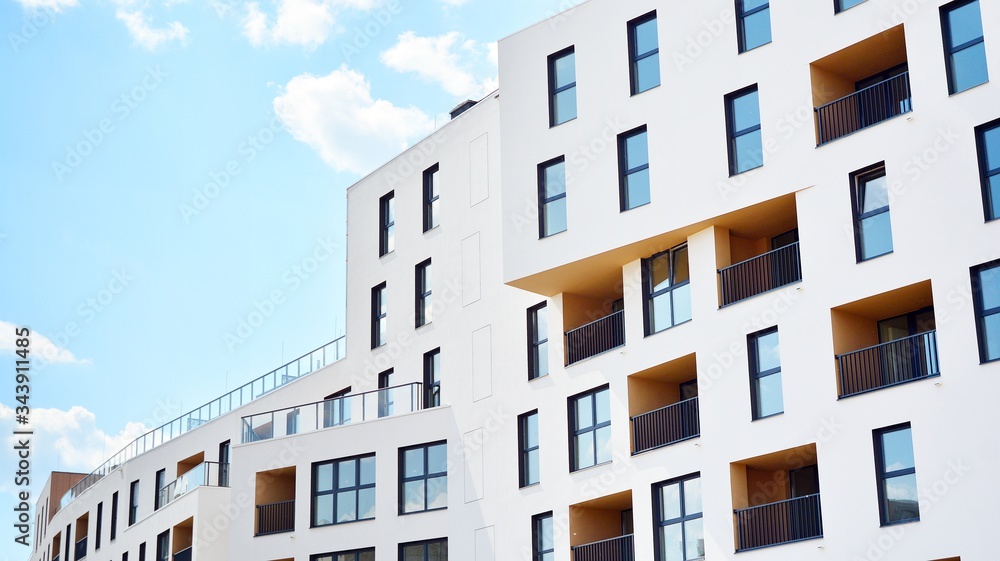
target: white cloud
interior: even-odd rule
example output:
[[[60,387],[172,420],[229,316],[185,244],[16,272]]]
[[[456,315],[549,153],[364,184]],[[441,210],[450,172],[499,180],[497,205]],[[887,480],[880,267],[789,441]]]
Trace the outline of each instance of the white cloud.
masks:
[[[96,426],[96,418],[93,413],[80,406],[75,406],[66,411],[57,409],[35,408],[31,409],[31,426],[34,431],[35,447],[42,446],[46,452],[52,452],[57,456],[50,461],[58,461],[59,469],[75,471],[89,472],[101,465],[107,458],[116,453],[135,439],[149,430],[143,423],[130,422],[116,434],[107,434]],[[0,403],[0,425],[9,425],[14,428],[15,410]],[[11,430],[4,430],[9,435]],[[10,437],[11,442],[17,437]],[[7,450],[13,449],[8,445]]]
[[[406,31],[397,37],[397,43],[381,54],[380,58],[385,65],[399,72],[413,72],[425,79],[437,83],[448,93],[461,98],[479,99],[496,88],[496,79],[492,77],[481,80],[477,79],[474,72],[485,56],[486,61],[493,62],[495,47],[483,46],[472,40],[465,40],[459,32],[454,31],[435,37],[419,37],[412,31]]]
[[[116,12],[116,18],[124,23],[134,42],[148,50],[155,50],[163,44],[172,41],[177,41],[183,44],[186,40],[189,30],[179,22],[175,21],[169,23],[164,27],[157,28],[152,26],[152,18],[141,8],[135,8],[129,7],[133,2],[117,2],[121,5]]]
[[[416,107],[399,107],[386,100],[372,98],[370,85],[361,73],[343,66],[325,76],[302,74],[295,77],[283,88],[283,93],[273,101],[275,112],[293,136],[316,150],[327,164],[339,171],[366,173],[407,147],[408,143],[433,131],[433,120]]]
[[[61,347],[40,333],[33,331],[30,334],[30,349],[29,358],[37,359],[40,357],[48,363],[77,364],[89,364],[89,360],[80,360],[69,350]],[[13,354],[22,347],[16,347],[15,325],[11,323],[0,320],[0,354]]]
[[[276,8],[273,16],[264,11],[259,2],[248,2],[243,20],[243,33],[255,47],[273,44],[288,44],[299,45],[309,48],[315,48],[326,41],[334,29],[338,12],[343,9],[370,10],[376,6],[379,0],[275,0]]]
[[[66,8],[76,7],[78,4],[78,0],[15,0],[25,9],[34,11],[43,10],[49,10],[57,12],[61,12]]]

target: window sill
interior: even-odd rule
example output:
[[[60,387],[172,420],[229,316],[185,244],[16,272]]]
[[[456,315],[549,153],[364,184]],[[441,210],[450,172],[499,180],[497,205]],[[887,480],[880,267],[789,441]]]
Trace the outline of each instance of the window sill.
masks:
[[[620,213],[624,213],[647,206],[651,205],[651,201],[647,201],[647,202],[634,206],[626,208],[622,208],[620,209]]]
[[[662,84],[657,84],[639,92],[632,92],[629,97],[635,97],[647,92],[654,90],[660,87],[661,85]]]
[[[762,162],[761,164],[745,170],[737,172],[730,172],[729,176],[730,178],[745,174],[761,168],[765,165]]]
[[[784,410],[780,412],[774,413],[767,415],[759,417],[752,418],[752,422],[763,420],[779,416],[784,414]]]
[[[336,522],[325,524],[317,524],[311,525],[309,529],[314,529],[347,525],[350,524],[375,520],[375,516],[371,518],[353,520],[340,522]]]
[[[888,251],[888,252],[874,256],[858,260],[856,264],[860,264],[872,261],[881,257],[893,254],[895,251]]]
[[[575,469],[571,469],[570,474],[579,473],[595,469],[600,467],[609,465],[613,463],[613,460],[608,460],[608,461],[596,464],[595,465],[582,468]]]
[[[573,118],[569,119],[566,120],[559,123],[552,123],[550,122],[549,128],[552,129],[560,126],[574,121],[577,120],[578,116],[574,116]]]
[[[417,511],[407,512],[403,512],[401,511],[397,514],[400,516],[405,516],[421,514],[429,512],[433,512],[447,510],[448,507],[444,506],[446,507],[441,507],[432,509],[428,509]]]
[[[768,42],[755,46],[749,49],[743,50],[741,50],[738,54],[742,55],[743,54],[748,53],[772,43],[772,41],[768,41]]]
[[[896,521],[885,523],[880,524],[880,527],[889,527],[896,526],[918,522],[920,521],[919,516],[918,518]]]
[[[689,323],[693,321],[693,318],[692,318],[663,329],[650,333],[645,333],[644,338],[651,337],[678,327]]]
[[[949,93],[949,98],[973,90],[990,83],[988,79],[983,82],[966,88],[960,91],[952,93]]]
[[[544,374],[537,376],[528,378],[528,383],[534,382],[548,377],[550,375],[548,374]]]
[[[529,489],[531,488],[540,486],[540,482],[537,482],[526,485],[520,485],[519,488],[520,490]]]
[[[538,237],[540,241],[541,240],[549,239],[560,234],[562,234],[568,231],[568,228],[561,231]]]

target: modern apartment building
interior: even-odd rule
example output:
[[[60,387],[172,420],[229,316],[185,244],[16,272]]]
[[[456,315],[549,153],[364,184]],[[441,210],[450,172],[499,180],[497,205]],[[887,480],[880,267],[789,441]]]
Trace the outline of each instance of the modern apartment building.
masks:
[[[988,428],[1000,419],[986,396],[1000,392],[1000,92],[990,78],[1000,76],[1000,4],[989,0],[776,0],[677,2],[591,0],[499,41],[501,91],[455,109],[451,122],[348,189],[347,334],[341,338],[145,436],[91,474],[53,474],[37,507],[34,561],[94,559],[172,561],[231,559],[317,561],[663,561],[699,559],[977,561],[997,558],[985,533],[1000,491],[993,480],[1000,447]]]

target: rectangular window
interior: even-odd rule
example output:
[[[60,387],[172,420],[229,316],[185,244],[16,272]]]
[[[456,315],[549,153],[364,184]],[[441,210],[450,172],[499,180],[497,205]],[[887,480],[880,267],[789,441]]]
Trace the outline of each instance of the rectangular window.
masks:
[[[645,332],[647,336],[687,321],[691,320],[690,282],[687,245],[683,244],[672,249],[652,256],[642,261],[645,299],[644,314]]]
[[[995,220],[1000,218],[1000,118],[977,128],[976,132],[977,146],[979,158],[985,215],[987,221]]]
[[[548,57],[549,95],[550,127],[554,127],[577,117],[575,54],[573,46]]]
[[[95,540],[95,551],[100,549],[101,545],[102,532],[103,512],[103,502],[99,502],[97,506],[96,517]]]
[[[379,255],[380,257],[394,251],[394,192],[390,192],[379,199]]]
[[[139,479],[130,483],[130,495],[129,502],[128,523],[129,526],[133,525],[137,521],[139,504]]]
[[[569,398],[570,432],[570,471],[576,471],[612,460],[611,448],[610,389],[607,385]]]
[[[63,559],[70,561],[70,550],[72,542],[70,535],[71,528],[71,524],[68,524],[64,535],[66,540]]]
[[[424,404],[424,408],[436,407],[441,405],[441,359],[440,347],[424,354],[423,364],[424,368],[424,391],[425,389]]]
[[[312,464],[312,490],[311,523],[312,527],[371,519],[375,519],[375,483],[376,461],[374,453],[367,455]]]
[[[156,555],[156,561],[169,561],[170,557],[170,531],[168,530],[161,533],[157,536]]]
[[[913,447],[910,424],[906,423],[873,431],[878,485],[880,519],[882,526],[919,520],[918,498]]]
[[[972,268],[972,284],[976,317],[981,362],[988,362],[1000,360],[1000,259]]]
[[[519,461],[520,487],[525,487],[539,483],[540,477],[539,443],[538,424],[538,411],[536,410],[518,416],[520,457]]]
[[[739,52],[742,53],[771,42],[771,30],[769,0],[736,0],[736,6],[738,25]]]
[[[220,487],[229,487],[229,473],[230,441],[228,440],[219,444],[219,474],[218,479]]]
[[[883,162],[851,174],[852,191],[852,201],[855,219],[855,234],[857,261],[860,262],[893,252],[887,179]]]
[[[528,329],[528,380],[536,379],[547,375],[549,371],[548,362],[548,343],[547,303],[543,302],[528,309],[527,313]]]
[[[447,508],[447,443],[443,441],[399,449],[400,473],[400,498],[399,513],[404,514]]]
[[[110,537],[111,541],[115,541],[117,536],[117,530],[118,508],[119,504],[118,493],[117,491],[112,494],[110,529]]]
[[[415,327],[420,327],[429,323],[432,321],[432,304],[431,297],[432,293],[431,282],[431,258],[417,265],[415,269]]]
[[[387,326],[386,285],[384,282],[372,288],[371,301],[371,320],[372,324],[371,335],[371,348],[374,349],[386,344]]]
[[[866,0],[834,0],[835,6],[835,13],[839,13],[855,6],[859,4],[864,2]]]
[[[778,414],[783,412],[783,399],[778,332],[777,327],[769,329],[748,335],[749,350],[752,408],[754,420]]]
[[[126,551],[122,553],[121,561],[128,561],[128,551]]]
[[[630,63],[631,93],[635,95],[660,85],[660,69],[658,47],[658,33],[656,12],[654,11],[628,23]]]
[[[380,418],[394,415],[394,390],[392,389],[394,384],[394,369],[389,369],[378,374],[378,387],[381,391],[378,392],[378,414]]]
[[[643,126],[618,136],[619,158],[620,192],[620,210],[624,211],[650,203],[650,188],[647,128]]]
[[[375,548],[362,549],[311,555],[309,561],[375,561]]]
[[[165,477],[165,469],[161,469],[156,472],[154,486],[154,510],[158,510],[162,506],[161,501],[161,491],[166,484]]]
[[[399,545],[399,561],[448,561],[448,545],[447,538],[438,539],[419,542],[404,543]]]
[[[566,186],[565,163],[563,156],[538,165],[538,205],[540,209],[539,216],[539,238],[544,238],[565,231],[567,227]]]
[[[730,175],[735,175],[763,165],[763,153],[758,93],[757,86],[755,85],[730,94],[725,97],[729,148]]]
[[[139,545],[138,556],[138,561],[145,561],[146,545],[145,541]]]
[[[555,560],[554,549],[553,513],[550,512],[539,514],[532,517],[532,561],[551,561]]]
[[[958,93],[989,81],[981,14],[978,0],[959,0],[945,5],[940,8],[949,90],[950,94]]]
[[[656,524],[655,543],[657,561],[679,561],[704,559],[705,553],[703,528],[700,474],[695,474],[653,485],[654,519]]]
[[[423,231],[426,232],[438,226],[439,224],[439,194],[438,177],[439,165],[435,164],[423,172]]]

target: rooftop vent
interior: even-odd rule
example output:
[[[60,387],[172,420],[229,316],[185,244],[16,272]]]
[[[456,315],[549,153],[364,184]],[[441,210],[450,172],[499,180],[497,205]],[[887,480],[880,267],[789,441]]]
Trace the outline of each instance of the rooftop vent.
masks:
[[[454,119],[478,103],[470,99],[466,101],[462,102],[450,111],[450,115],[451,119]]]

